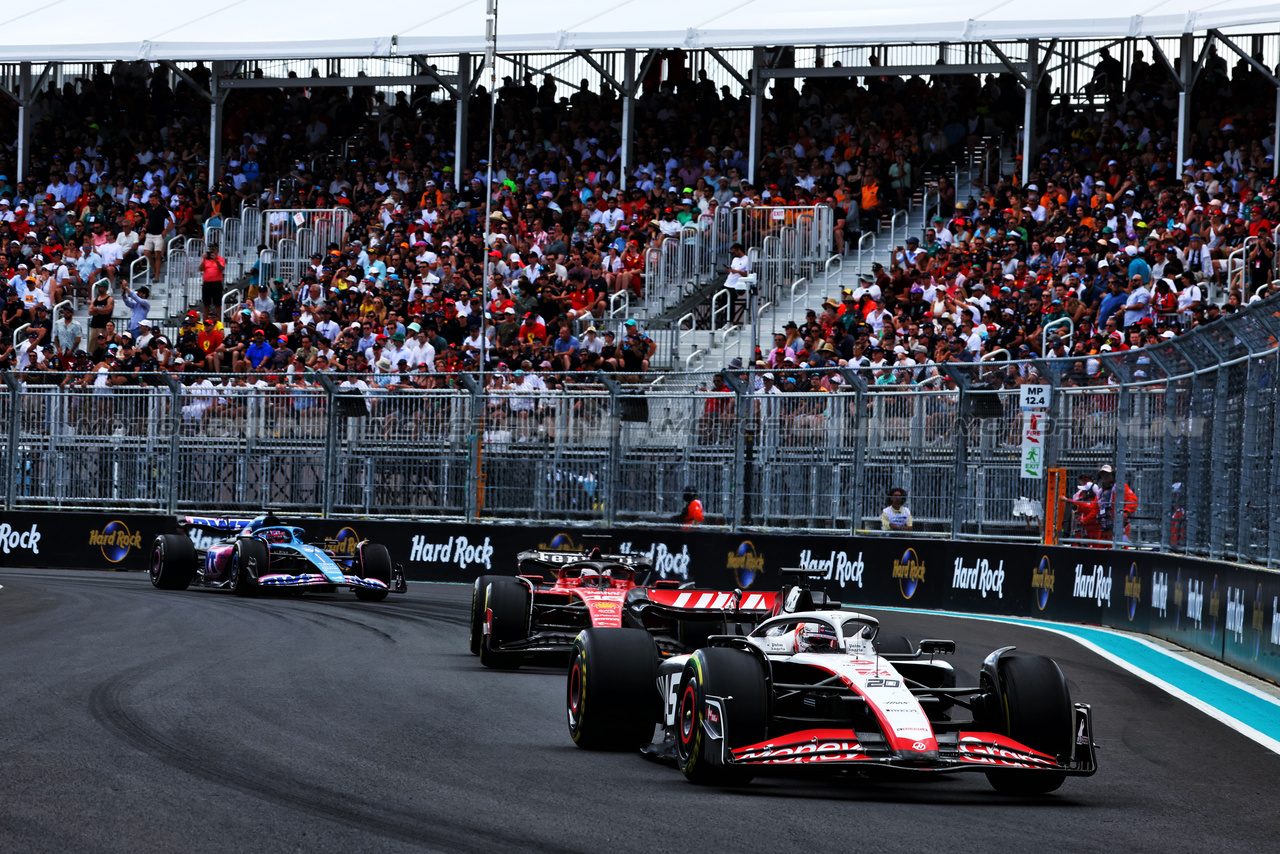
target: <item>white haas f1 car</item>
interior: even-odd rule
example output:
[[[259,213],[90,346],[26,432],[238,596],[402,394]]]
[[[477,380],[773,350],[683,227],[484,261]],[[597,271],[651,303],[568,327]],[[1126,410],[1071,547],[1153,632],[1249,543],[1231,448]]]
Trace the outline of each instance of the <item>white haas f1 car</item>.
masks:
[[[392,563],[387,547],[362,540],[351,555],[340,555],[332,547],[337,541],[325,541],[318,545],[305,542],[305,529],[286,525],[269,514],[252,519],[186,516],[180,522],[180,527],[208,528],[227,532],[225,537],[206,548],[197,548],[188,535],[158,535],[153,546],[149,568],[151,582],[159,589],[182,590],[192,586],[229,590],[243,597],[265,590],[330,592],[339,588],[351,588],[361,601],[382,601],[391,592],[404,593],[407,587],[401,567]]]
[[[1061,669],[1048,657],[1009,654],[1013,646],[993,651],[983,663],[978,687],[956,687],[954,669],[936,656],[955,652],[954,641],[923,640],[918,648],[892,653],[877,648],[878,620],[846,609],[814,608],[809,591],[794,587],[773,615],[745,636],[713,636],[706,647],[690,654],[661,659],[649,634],[640,631],[587,629],[578,636],[568,676],[567,701],[569,731],[579,747],[599,749],[641,748],[650,757],[675,761],[690,782],[737,786],[762,773],[809,772],[983,772],[999,792],[1040,795],[1057,789],[1068,776],[1091,776],[1096,769],[1090,706],[1072,703]]]

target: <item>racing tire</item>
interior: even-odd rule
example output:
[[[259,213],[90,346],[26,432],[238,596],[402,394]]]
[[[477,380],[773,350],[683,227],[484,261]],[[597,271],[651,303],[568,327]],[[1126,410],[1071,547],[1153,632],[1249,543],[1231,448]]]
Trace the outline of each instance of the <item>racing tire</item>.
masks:
[[[388,549],[382,544],[363,543],[358,550],[357,557],[360,577],[382,581],[387,585],[386,589],[355,588],[356,597],[361,601],[374,602],[385,600],[389,594],[392,581],[393,568]]]
[[[184,590],[189,587],[194,577],[196,566],[196,555],[194,545],[189,538],[181,535],[158,535],[154,543],[149,566],[149,574],[151,582],[156,588],[166,590]]]
[[[1028,656],[1001,657],[998,663],[1000,708],[995,710],[993,723],[1000,733],[1028,747],[1054,757],[1061,765],[1068,761],[1074,742],[1074,712],[1065,678],[1057,664],[1050,657]],[[1066,779],[1065,773],[1046,771],[987,771],[988,782],[1000,793],[1014,795],[1038,795],[1056,791]]]
[[[269,549],[265,543],[250,537],[241,537],[236,540],[234,557],[235,561],[235,573],[232,580],[231,589],[236,596],[248,597],[256,595],[260,589],[257,580],[249,575],[248,563],[251,559],[255,560],[259,576],[267,572],[269,567]]]
[[[626,750],[639,748],[652,741],[661,710],[655,687],[660,656],[652,635],[644,629],[609,628],[584,630],[577,637],[568,673],[566,701],[570,734],[578,747],[593,750]]]
[[[502,576],[483,575],[477,578],[473,585],[473,591],[471,611],[471,629],[469,643],[470,654],[480,655],[483,633],[485,609],[485,598],[489,584],[496,579],[505,578]]]
[[[503,644],[528,638],[531,598],[530,589],[516,578],[494,577],[487,586],[485,596],[485,610],[489,616],[489,633],[483,636],[479,656],[483,666],[500,669],[517,669],[523,661],[523,653],[502,651],[494,648]]]
[[[880,655],[890,655],[907,654],[914,655],[917,651],[917,647],[905,636],[890,635],[886,636],[877,636],[875,640],[875,648]]]
[[[708,695],[722,698],[725,705],[723,718],[720,723],[725,751],[758,743],[765,739],[767,730],[768,690],[760,662],[756,656],[743,650],[714,647],[696,651],[686,664],[679,687],[676,714],[676,740],[677,762],[686,779],[696,784],[716,786],[746,785],[754,775],[752,767],[715,764],[713,753],[720,748],[707,734]]]

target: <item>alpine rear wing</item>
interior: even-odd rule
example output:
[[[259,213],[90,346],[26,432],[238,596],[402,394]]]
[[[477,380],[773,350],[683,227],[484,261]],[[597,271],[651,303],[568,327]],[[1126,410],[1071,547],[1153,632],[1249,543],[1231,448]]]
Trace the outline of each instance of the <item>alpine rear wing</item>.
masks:
[[[196,527],[229,531],[237,531],[246,527],[252,522],[253,518],[240,518],[205,516],[179,516],[179,527]]]

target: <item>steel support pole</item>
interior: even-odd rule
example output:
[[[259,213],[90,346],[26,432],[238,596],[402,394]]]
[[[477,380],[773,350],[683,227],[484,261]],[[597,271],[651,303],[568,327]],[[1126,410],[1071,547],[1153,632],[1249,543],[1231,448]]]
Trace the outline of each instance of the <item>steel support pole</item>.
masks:
[[[1121,378],[1119,388],[1117,435],[1115,447],[1114,480],[1111,505],[1112,519],[1112,545],[1125,543],[1123,511],[1125,501],[1127,473],[1128,434],[1132,420],[1132,396],[1128,383]]]
[[[1030,181],[1031,159],[1034,148],[1036,105],[1036,96],[1039,82],[1038,65],[1038,39],[1028,39],[1027,46],[1026,77],[1027,81],[1025,96],[1021,183],[1024,188]]]
[[[471,86],[472,66],[471,55],[467,53],[459,54],[456,93],[456,113],[454,175],[454,184],[456,192],[462,193],[462,175],[466,164],[468,139],[469,103],[472,90]]]
[[[1178,96],[1177,139],[1177,174],[1181,174],[1185,162],[1189,155],[1189,144],[1191,132],[1190,125],[1191,121],[1190,106],[1192,91],[1194,87],[1196,63],[1194,34],[1186,33],[1181,38],[1180,56],[1179,61],[1180,66],[1179,71],[1181,90]]]
[[[19,67],[17,157],[16,171],[17,183],[26,181],[29,164],[30,118],[29,106],[31,101],[31,62],[21,62]]]
[[[1215,372],[1215,383],[1212,443],[1208,447],[1208,457],[1205,471],[1213,473],[1211,480],[1209,539],[1209,558],[1222,560],[1225,549],[1225,531],[1228,518],[1239,511],[1234,509],[1228,512],[1228,505],[1234,507],[1233,499],[1239,498],[1228,478],[1218,473],[1225,471],[1225,456],[1228,451],[1223,445],[1228,434],[1228,417],[1227,404],[1229,396],[1229,371],[1219,366]],[[1222,457],[1215,458],[1214,450],[1221,448]]]
[[[750,96],[748,171],[748,180],[753,188],[757,188],[758,165],[762,154],[763,93],[765,82],[761,75],[763,60],[763,48],[754,47],[750,80],[751,85]]]
[[[1269,407],[1271,440],[1269,502],[1267,518],[1268,524],[1268,551],[1266,565],[1273,568],[1280,562],[1280,402],[1276,401],[1277,389],[1276,382],[1273,378],[1271,385],[1271,402]],[[1270,361],[1269,374],[1274,378],[1280,370],[1280,350],[1267,357]]]
[[[636,84],[635,78],[636,70],[635,65],[636,53],[635,49],[626,49],[624,56],[624,70],[622,98],[621,135],[620,157],[621,161],[618,183],[619,189],[626,191],[632,170],[635,98]]]
[[[215,187],[220,175],[222,163],[222,135],[226,92],[219,89],[220,79],[223,72],[223,63],[219,61],[212,61],[210,83],[211,92],[208,183],[210,191]]]
[[[1246,362],[1246,378],[1242,438],[1240,450],[1240,475],[1236,482],[1237,494],[1234,504],[1237,510],[1238,522],[1236,545],[1236,560],[1243,562],[1257,562],[1257,555],[1252,547],[1254,510],[1260,504],[1265,508],[1268,497],[1264,487],[1253,480],[1258,456],[1258,420],[1260,416],[1258,387],[1260,371],[1259,359],[1252,357]]]
[[[1276,124],[1274,132],[1275,145],[1274,143],[1272,160],[1273,164],[1273,178],[1280,178],[1280,86],[1276,86]]]
[[[15,504],[15,499],[20,480],[17,469],[19,434],[22,418],[23,396],[21,385],[10,370],[0,371],[0,378],[8,390],[9,412],[9,420],[5,456],[5,509],[12,509]]]

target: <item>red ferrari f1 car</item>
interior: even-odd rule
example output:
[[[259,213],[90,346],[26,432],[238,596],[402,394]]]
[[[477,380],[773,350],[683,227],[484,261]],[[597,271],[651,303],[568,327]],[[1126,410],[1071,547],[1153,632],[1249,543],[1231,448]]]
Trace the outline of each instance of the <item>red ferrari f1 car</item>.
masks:
[[[749,629],[773,611],[776,593],[690,589],[674,581],[659,580],[650,585],[642,583],[652,570],[650,559],[642,555],[606,554],[597,547],[582,553],[542,550],[522,551],[518,556],[519,573],[516,577],[488,575],[475,579],[471,620],[470,649],[488,667],[511,668],[526,664],[557,664],[570,660],[578,633],[588,628],[604,631],[632,628],[650,639],[659,657],[687,653],[704,645],[710,636]]]

